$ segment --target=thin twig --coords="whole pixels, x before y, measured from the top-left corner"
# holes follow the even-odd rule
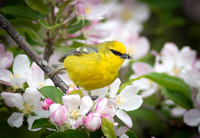
[[[66,85],[58,75],[53,75],[55,76],[50,77],[53,71],[48,65],[47,61],[42,58],[26,41],[14,28],[0,13],[0,27],[2,27],[11,37],[19,46],[20,47],[24,50],[29,57],[39,66],[54,83],[56,87],[59,87],[65,94],[70,86]]]

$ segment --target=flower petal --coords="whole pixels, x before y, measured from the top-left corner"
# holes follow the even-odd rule
[[[91,6],[91,12],[87,14],[86,12],[86,19],[91,20],[98,20],[103,19],[104,14],[105,15],[109,8],[108,5],[101,4],[94,6]]]
[[[13,61],[13,54],[11,52],[7,52],[5,53],[1,56],[0,57],[0,68],[8,68],[12,65]]]
[[[68,113],[68,109],[66,105],[54,104],[53,103],[50,107],[50,114],[51,112],[50,116],[50,120],[51,122],[55,122],[56,124],[60,126],[67,122],[68,120],[68,115],[67,117]]]
[[[69,110],[72,109],[77,109],[79,106],[81,102],[80,97],[78,94],[73,94],[75,95],[66,95],[62,97],[63,104],[68,106]]]
[[[82,1],[78,1],[77,3],[76,1],[75,7],[79,15],[84,15],[85,13],[85,3]]]
[[[186,46],[184,47],[180,50],[178,57],[177,55],[177,59],[176,63],[178,67],[184,67],[188,65],[190,65],[195,61],[197,53],[195,53],[197,52],[193,50],[192,51],[190,47]]]
[[[150,46],[148,39],[144,37],[140,37],[136,36],[136,38],[132,44],[133,48],[132,48],[133,50],[132,55],[133,59],[138,59],[143,57],[148,53]]]
[[[101,122],[101,116],[99,114],[93,113],[91,112],[84,120],[84,126],[89,130],[94,132],[96,130],[100,128]]]
[[[41,95],[41,93],[34,87],[29,87],[27,88],[26,89],[24,95],[23,93],[24,100],[27,104],[32,105],[37,104],[35,103],[40,103]]]
[[[15,112],[13,113],[12,114],[8,119],[7,121],[10,126],[13,127],[17,127],[18,128],[22,125],[24,114]]]
[[[32,125],[35,120],[40,118],[41,117],[29,115],[28,119],[27,120],[28,126],[28,130],[33,131],[37,131],[41,129],[42,128],[32,129]]]
[[[179,51],[177,46],[173,43],[170,42],[166,42],[168,43],[165,43],[163,48],[161,52],[161,59],[165,65],[169,66],[169,68],[172,68],[176,62],[176,56],[177,56]]]
[[[30,66],[30,62],[28,56],[24,54],[20,54],[16,56],[13,64],[13,72],[14,74],[18,74],[19,76],[19,74],[23,76],[21,77],[25,76],[26,71]]]
[[[132,64],[132,68],[134,72],[138,75],[142,75],[152,72],[153,70],[152,66],[148,65],[150,64],[139,62],[135,62],[137,63]]]
[[[120,127],[117,131],[117,133],[116,131],[117,136],[121,136],[126,133],[129,129],[126,127]]]
[[[88,112],[93,105],[93,101],[92,100],[89,96],[84,96],[81,101],[80,108],[79,110],[80,114],[85,115],[87,112],[88,114]]]
[[[96,104],[95,107],[95,112],[97,113],[101,113],[103,111],[107,104],[107,99],[105,98],[100,98]]]
[[[31,67],[31,68],[27,70],[27,82],[29,86],[29,87],[33,87],[40,88],[40,86],[44,81],[44,73],[38,65],[34,62]]]
[[[91,96],[98,96],[98,99],[94,101],[98,101],[100,98],[105,97],[108,91],[108,87],[106,85],[106,87],[98,89],[92,90],[91,92]]]
[[[184,116],[184,121],[187,125],[192,126],[198,126],[200,122],[200,109],[192,109],[187,112],[186,113]]]
[[[12,75],[12,73],[8,70],[4,69],[0,69],[0,83],[7,85],[9,85],[11,81],[10,78]]]
[[[38,116],[42,118],[46,118],[49,117],[50,113],[48,110],[43,110],[42,106],[40,102],[37,103],[36,104],[35,102],[34,107],[32,111]]]
[[[7,106],[12,107],[18,107],[16,108],[21,109],[23,107],[24,101],[22,95],[18,93],[3,92],[2,91],[1,96],[4,100],[4,102],[5,102]]]
[[[126,110],[127,111],[131,111],[139,108],[143,102],[142,96],[138,95],[135,94],[138,92],[138,88],[134,86],[127,86],[126,88],[122,90],[122,92],[118,95],[118,99],[120,97],[122,101],[121,102],[123,103],[117,103],[119,108],[122,109]]]
[[[130,129],[132,126],[132,121],[130,117],[129,117],[127,113],[122,110],[117,110],[116,114],[119,119],[122,120]]]
[[[113,98],[115,97],[121,83],[121,82],[119,78],[117,78],[110,86],[110,97]]]

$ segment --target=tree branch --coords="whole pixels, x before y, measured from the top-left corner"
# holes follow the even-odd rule
[[[58,75],[51,76],[51,74],[53,71],[48,65],[47,61],[42,58],[26,41],[14,28],[0,13],[0,28],[2,27],[11,37],[19,46],[20,47],[24,50],[29,57],[39,66],[54,83],[56,87],[59,87],[65,94],[70,86],[66,85]]]

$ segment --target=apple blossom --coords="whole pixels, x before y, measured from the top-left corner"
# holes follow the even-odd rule
[[[11,107],[15,107],[20,111],[19,113],[17,112],[12,113],[12,114],[8,119],[8,124],[12,127],[20,127],[22,124],[24,117],[22,116],[26,116],[28,117],[27,121],[29,125],[28,128],[28,130],[39,130],[37,129],[32,129],[32,124],[35,119],[44,118],[50,117],[49,116],[49,112],[43,110],[41,105],[40,103],[41,95],[36,88],[32,87],[33,88],[29,87],[30,88],[26,88],[25,92],[22,97],[22,95],[21,94],[17,93],[2,92],[1,95],[1,96],[4,100],[7,106]]]
[[[30,62],[27,56],[28,55],[22,54],[20,54],[16,56],[13,64],[13,74],[8,70],[4,69],[0,69],[0,81],[2,84],[9,85],[13,86],[14,88],[23,87],[24,81],[25,83],[27,79],[26,76],[27,78],[26,72],[29,68],[30,66]]]
[[[128,111],[132,111],[139,108],[143,102],[142,98],[139,94],[138,96],[137,93],[139,90],[137,86],[127,86],[119,93],[121,94],[117,94],[118,88],[119,90],[119,86],[121,82],[118,78],[111,84],[110,89],[110,98],[115,100],[115,101],[117,105],[117,109],[116,113],[117,117],[123,121],[128,127],[132,127],[132,121],[131,119],[126,112],[125,112],[122,110]]]
[[[100,1],[102,0],[77,0],[75,4],[75,8],[77,11],[80,17],[81,16],[83,18],[90,20],[98,20],[103,19],[103,17],[106,13],[108,10],[108,6],[103,4],[100,4]]]
[[[108,14],[108,18],[121,20],[126,23],[126,22],[137,21],[135,22],[141,23],[147,20],[150,16],[150,11],[148,5],[147,5],[144,3],[136,1],[130,0],[125,0],[127,1],[122,1],[122,3],[116,3],[116,1],[112,1],[110,4],[112,9]]]
[[[155,71],[160,72],[164,72],[170,74],[170,75],[179,76],[180,72],[185,68],[192,65],[194,62],[196,58],[196,51],[190,49],[190,47],[186,46],[184,47],[179,51],[177,46],[173,43],[167,42],[169,43],[165,43],[163,48],[161,52],[161,55],[158,55],[159,60],[155,63]],[[159,63],[160,60],[163,63]]]

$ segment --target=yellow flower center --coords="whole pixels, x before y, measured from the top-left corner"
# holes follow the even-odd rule
[[[179,68],[175,67],[172,69],[172,70],[175,75],[178,75],[179,74],[181,70]]]
[[[132,19],[133,15],[132,11],[129,9],[125,9],[122,13],[122,19],[125,21],[130,21],[128,20]]]
[[[23,77],[19,74],[14,74],[10,76],[10,80],[11,79]]]
[[[86,15],[91,13],[92,11],[92,6],[90,5],[86,5],[85,11]]]
[[[21,110],[23,113],[28,115],[32,113],[33,107],[33,105],[31,105],[25,104],[23,108]]]
[[[120,97],[122,96],[119,95],[116,100],[116,102],[118,105],[123,103],[125,100]]]
[[[45,86],[44,80],[43,82],[38,82],[39,86],[41,87]]]
[[[78,109],[74,109],[76,110],[72,110],[70,113],[69,117],[76,120],[81,116],[79,112],[78,113]]]

